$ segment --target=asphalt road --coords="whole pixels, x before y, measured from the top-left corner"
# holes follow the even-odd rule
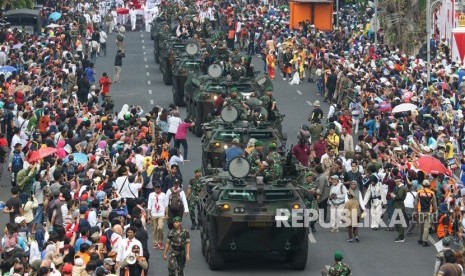
[[[343,252],[345,261],[351,266],[354,275],[431,275],[434,265],[435,247],[423,248],[417,244],[418,235],[407,239],[403,244],[394,243],[395,232],[375,231],[368,229],[361,229],[359,235],[362,241],[356,244],[346,243],[347,233],[344,228],[338,233],[332,233],[317,226],[317,232],[311,238],[306,271],[291,271],[286,262],[274,255],[260,256],[247,256],[247,258],[235,258],[229,261],[224,271],[210,271],[201,253],[199,230],[191,231],[191,259],[186,268],[186,275],[236,275],[246,273],[250,275],[290,274],[295,275],[320,275],[320,269],[333,262],[333,253],[338,250]],[[172,101],[171,86],[164,85],[158,66],[154,61],[153,52],[153,43],[148,32],[127,32],[125,41],[126,57],[123,61],[121,76],[121,83],[112,85],[111,93],[115,100],[115,112],[125,103],[139,105],[147,112],[154,106],[168,107]],[[311,103],[318,99],[322,102],[322,107],[327,112],[328,106],[316,93],[316,86],[307,82],[299,85],[291,86],[277,75],[274,85],[274,94],[281,112],[286,114],[283,125],[283,131],[287,132],[289,138],[288,147],[297,142],[296,133],[301,124],[307,124],[308,113],[312,110]],[[189,161],[180,166],[186,182],[193,176],[193,170],[201,165],[201,154],[200,139],[189,133],[188,139],[189,147]],[[110,34],[108,41],[107,57],[97,58],[97,77],[101,76],[102,72],[108,72],[110,76],[114,76],[115,34]],[[163,260],[160,250],[150,249],[150,275],[167,275],[167,262]],[[262,59],[254,58],[255,68],[263,72]],[[7,214],[0,217],[0,225],[5,225],[7,221]],[[5,185],[5,190],[9,190],[9,181],[5,177],[1,180]],[[0,200],[6,201],[9,191],[0,194]],[[190,228],[190,221],[187,216],[184,221],[185,228]],[[185,108],[181,108],[181,117],[185,118]]]

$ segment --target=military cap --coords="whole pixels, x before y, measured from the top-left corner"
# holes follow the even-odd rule
[[[343,259],[343,255],[340,251],[336,251],[334,255],[336,261],[337,260],[339,261]]]
[[[269,85],[266,89],[266,91],[271,91],[274,89],[270,86]]]
[[[313,176],[313,173],[312,172],[308,172],[305,174],[305,178],[312,176]]]
[[[173,218],[173,222],[182,222],[182,218],[179,216],[177,216]]]
[[[232,92],[236,92],[239,90],[235,87],[233,87],[229,90]]]
[[[268,146],[269,149],[276,149],[277,146],[276,143],[270,143]]]
[[[201,168],[198,168],[194,170],[194,173],[201,172],[202,171]]]
[[[258,140],[255,142],[255,147],[263,146],[263,142]]]

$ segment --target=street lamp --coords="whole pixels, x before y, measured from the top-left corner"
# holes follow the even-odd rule
[[[442,0],[437,0],[432,3],[431,4],[431,0],[427,0],[426,7],[427,18],[426,23],[426,29],[427,37],[426,41],[427,45],[427,83],[430,81],[431,77],[431,66],[430,61],[431,63],[431,32],[432,24],[431,20],[432,16],[432,12],[431,10],[433,6],[437,4],[442,2]]]

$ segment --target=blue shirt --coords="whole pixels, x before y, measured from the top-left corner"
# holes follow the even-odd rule
[[[85,69],[86,76],[88,81],[93,84],[95,81],[95,74],[94,70],[90,67],[89,67]]]
[[[80,248],[81,245],[85,243],[90,244],[88,245],[92,245],[92,242],[88,240],[87,236],[86,238],[81,238],[77,239],[75,245],[74,249],[76,253],[79,252]]]
[[[244,151],[240,148],[236,146],[229,147],[231,148],[226,149],[225,153],[226,157],[227,167],[229,166],[229,162],[234,158],[243,155]]]

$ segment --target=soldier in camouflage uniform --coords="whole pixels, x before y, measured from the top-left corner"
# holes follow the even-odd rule
[[[190,180],[188,188],[187,195],[188,202],[190,213],[189,211],[191,221],[192,223],[191,230],[193,230],[197,227],[199,230],[202,224],[200,213],[200,206],[198,203],[199,198],[199,194],[202,188],[202,184],[200,180],[201,174],[201,169],[199,168],[194,171],[194,178]],[[197,215],[198,219],[196,221],[196,209],[197,211]]]
[[[278,116],[279,112],[277,108],[276,101],[272,94],[273,90],[273,88],[271,87],[267,87],[266,90],[266,94],[259,99],[262,101],[262,105],[267,109],[268,113],[268,120],[271,121],[275,121]]]
[[[239,117],[242,119],[246,119],[247,115],[246,108],[247,110],[247,106],[242,102],[238,96],[237,92],[237,88],[233,87],[230,91],[231,91],[230,96],[225,100],[223,105],[225,106],[229,106],[229,105],[234,107],[238,110],[239,114]]]
[[[276,151],[276,147],[277,147],[276,143],[270,143],[268,147],[269,147],[269,153],[266,159],[268,166],[266,170],[266,179],[271,179],[269,180],[274,181],[282,178],[283,172],[283,168],[282,159],[281,155],[277,152]]]
[[[190,260],[190,235],[188,231],[182,227],[181,222],[182,218],[178,216],[173,219],[174,227],[169,233],[167,238],[166,245],[163,256],[164,260],[167,260],[169,251],[168,270],[170,276],[184,276],[184,270],[186,262]]]
[[[265,170],[265,166],[262,162],[263,142],[261,141],[256,141],[255,143],[255,147],[250,153],[247,158],[250,164],[250,172],[253,176],[260,175],[261,175],[264,170]]]
[[[305,175],[305,181],[302,185],[303,188],[305,192],[304,193],[304,200],[306,207],[306,209],[310,209],[317,210],[318,205],[317,204],[320,195],[320,191],[318,185],[319,184],[315,182],[315,177],[314,173],[308,171]],[[316,220],[316,219],[310,223],[310,225],[312,232],[316,232],[315,226]]]
[[[327,272],[322,272],[322,275],[333,276],[347,276],[351,275],[351,271],[350,267],[346,264],[342,262],[343,256],[341,252],[337,251],[334,256],[335,256],[335,264],[330,267]]]

